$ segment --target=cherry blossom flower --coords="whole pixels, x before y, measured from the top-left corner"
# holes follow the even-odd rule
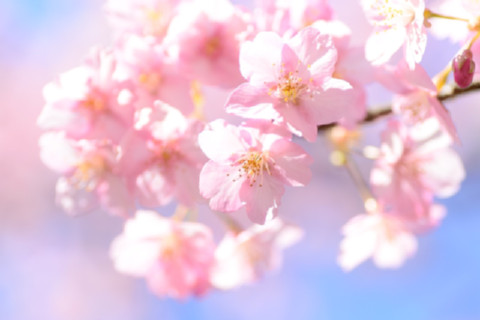
[[[379,82],[392,91],[396,93],[392,102],[392,108],[394,112],[403,116],[405,122],[411,125],[420,124],[431,118],[435,118],[441,125],[444,130],[457,142],[459,142],[456,128],[448,111],[442,103],[437,99],[437,89],[427,73],[421,66],[417,64],[412,71],[402,60],[395,68],[385,67],[382,76],[381,72],[377,73]]]
[[[219,119],[211,123],[199,136],[200,147],[210,160],[204,166],[200,174],[200,194],[211,201],[209,202],[211,209],[226,212],[233,212],[245,206],[248,217],[255,223],[262,224],[268,219],[276,216],[284,190],[284,185],[297,186],[303,186],[308,183],[311,177],[311,172],[308,167],[312,162],[311,157],[305,153],[303,149],[283,136],[284,132],[268,123],[259,122],[251,123],[249,128],[244,125],[237,127],[228,124],[223,120]]]
[[[371,182],[376,195],[399,212],[408,212],[413,220],[422,218],[430,205],[433,196],[442,197],[449,197],[457,192],[465,176],[465,172],[460,158],[455,151],[450,148],[451,139],[439,129],[438,123],[432,119],[423,125],[412,128],[408,128],[395,121],[389,123],[388,129],[383,133],[382,138],[381,152],[371,173]]]
[[[158,100],[153,108],[146,108],[138,111],[135,129],[130,130],[121,142],[122,152],[119,162],[119,167],[128,178],[141,204],[150,207],[162,206],[168,203],[174,198],[186,206],[193,206],[200,198],[198,184],[200,170],[206,159],[199,147],[197,141],[198,134],[203,128],[203,124],[197,120],[185,118],[178,110]]]
[[[135,209],[133,199],[126,186],[124,179],[119,174],[116,166],[117,156],[116,147],[107,141],[95,141],[81,140],[77,141],[66,138],[64,133],[46,133],[40,138],[41,155],[43,162],[53,170],[64,175],[58,181],[56,187],[56,202],[69,214],[74,215],[87,213],[100,206],[115,215],[126,216]]]
[[[343,228],[343,233],[345,237],[340,244],[340,254],[338,258],[339,265],[346,271],[350,271],[371,257],[376,265],[381,268],[397,268],[401,266],[407,258],[411,257],[417,250],[417,241],[414,235],[403,225],[402,220],[395,216],[376,211],[375,213],[358,215],[349,220]]]
[[[333,16],[333,11],[327,0],[302,0],[296,1],[280,0],[256,1],[254,13],[256,25],[260,31],[273,31],[281,35],[293,35],[303,28],[311,25],[318,20],[330,20]]]
[[[247,42],[242,46],[240,56],[240,66],[242,74],[248,81],[234,90],[227,101],[226,108],[227,112],[247,118],[274,120],[276,124],[283,126],[295,134],[303,137],[309,141],[315,141],[317,134],[317,125],[326,124],[336,122],[348,116],[356,97],[351,90],[351,85],[343,80],[332,78],[337,58],[337,52],[330,37],[313,28],[305,28],[294,37],[286,42],[276,34],[271,32],[260,32],[252,42]]]
[[[220,289],[231,289],[246,284],[254,282],[261,278],[269,271],[275,270],[280,267],[282,259],[282,250],[292,246],[302,238],[303,234],[301,228],[286,224],[278,218],[262,226],[255,225],[237,234],[233,232],[229,232],[220,243],[215,252],[216,261],[212,271],[211,281],[213,286]]]
[[[393,54],[399,50],[404,45],[404,55],[409,67],[413,69],[416,63],[421,61],[426,45],[427,39],[426,30],[424,26],[424,17],[425,5],[424,0],[362,0],[362,5],[368,20],[374,27],[373,33],[368,38],[365,49],[367,59],[376,64],[382,64],[390,60]]]
[[[94,49],[90,53],[89,57],[85,64],[63,74],[55,81],[45,86],[44,93],[46,104],[38,119],[38,124],[41,128],[51,130],[64,130],[69,137],[79,139],[84,138],[88,139],[107,138],[118,141],[125,131],[127,127],[131,125],[133,120],[132,95],[129,89],[128,83],[116,81],[114,74],[116,70],[116,60],[112,51],[108,50],[98,50]]]
[[[176,12],[176,7],[180,0],[107,0],[105,7],[109,20],[113,27],[123,33],[133,33],[142,36],[153,36],[161,39],[165,34],[172,19]]]
[[[200,296],[206,293],[210,287],[209,273],[214,262],[214,254],[215,246],[210,229],[203,224],[191,222],[182,222],[162,217],[153,211],[138,211],[134,217],[126,222],[124,232],[113,241],[111,248],[111,256],[118,271],[132,276],[145,278],[151,290],[157,295],[163,297],[186,298],[190,295]]]
[[[177,58],[184,73],[205,84],[229,88],[234,87],[243,81],[239,71],[238,61],[240,44],[250,33],[248,15],[234,6],[227,0],[198,0],[181,7],[178,14],[173,20],[164,43],[169,47],[169,53]]]
[[[116,48],[120,51],[119,56],[120,63],[119,67],[122,73],[122,77],[126,79],[131,79],[135,86],[135,93],[137,100],[134,105],[138,108],[143,108],[152,106],[155,100],[161,100],[179,109],[184,115],[188,115],[193,112],[193,103],[189,93],[191,85],[186,76],[179,72],[175,61],[168,57],[164,51],[163,46],[159,45],[153,38],[139,37],[134,35],[123,39],[121,46]]]

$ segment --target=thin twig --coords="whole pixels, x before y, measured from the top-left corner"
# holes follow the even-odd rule
[[[456,86],[452,86],[452,88],[449,92],[438,94],[438,100],[442,101],[451,100],[455,98],[464,94],[478,90],[480,90],[480,82],[474,82],[469,87],[465,88],[460,88]],[[382,117],[389,115],[392,111],[391,106],[385,106],[383,107],[379,107],[372,111],[367,112],[366,116],[360,123],[369,123],[374,121]],[[318,132],[322,132],[335,126],[337,124],[334,123],[318,126]]]

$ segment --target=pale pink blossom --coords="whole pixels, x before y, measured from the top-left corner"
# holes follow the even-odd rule
[[[427,39],[426,30],[424,26],[424,15],[425,5],[424,0],[362,0],[362,5],[368,20],[375,27],[367,41],[365,49],[366,56],[368,60],[376,64],[382,64],[390,60],[393,54],[397,52],[403,45],[404,48],[404,55],[409,67],[413,69],[416,63],[420,62],[423,56],[425,50]]]
[[[93,49],[84,65],[78,67],[60,75],[57,80],[46,85],[43,92],[46,104],[38,119],[38,125],[43,129],[65,131],[69,137],[79,139],[83,138],[90,139],[111,139],[116,142],[120,139],[127,127],[131,125],[133,120],[132,96],[128,83],[117,81],[115,77],[116,61],[113,51]]]
[[[126,216],[134,210],[134,202],[123,178],[118,171],[117,164],[117,148],[107,141],[72,140],[65,137],[64,133],[46,133],[40,138],[41,158],[48,167],[62,175],[56,186],[56,200],[58,205],[69,214],[74,215],[86,213],[100,207],[115,215]]]
[[[321,33],[313,28],[304,28],[292,39],[285,41],[276,34],[271,32],[260,32],[252,42],[247,42],[242,46],[240,56],[240,66],[242,74],[248,81],[234,90],[228,100],[226,106],[226,111],[246,118],[264,119],[273,120],[277,125],[281,125],[297,135],[302,136],[309,141],[315,141],[317,134],[317,125],[337,122],[349,116],[357,97],[353,94],[351,85],[346,81],[333,78],[337,57],[337,53],[330,36]]]
[[[242,79],[239,69],[239,46],[252,31],[248,23],[249,18],[248,14],[235,7],[228,0],[198,0],[181,7],[178,14],[173,20],[165,40],[170,55],[176,58],[183,73],[202,83],[227,88],[231,88],[241,83]]]
[[[220,289],[230,289],[257,281],[264,276],[267,272],[276,270],[281,267],[282,257],[282,251],[298,242],[304,234],[300,228],[286,224],[278,218],[262,226],[255,225],[239,233],[229,232],[223,239],[218,246],[215,252],[215,264],[212,270],[211,277],[211,281],[213,286]]]
[[[175,107],[185,115],[190,115],[193,111],[193,103],[189,93],[191,88],[190,80],[183,73],[179,72],[175,61],[166,55],[164,47],[158,44],[154,38],[142,37],[133,35],[128,37],[124,37],[121,43],[118,47],[121,73],[121,77],[125,79],[130,79],[135,86],[134,91],[137,99],[134,105],[138,108],[143,108],[152,106],[155,100],[161,100]]]
[[[262,0],[256,2],[254,14],[256,24],[259,30],[264,31],[272,31],[282,35],[291,35],[296,33],[300,30],[320,20],[331,20],[333,16],[333,11],[327,0],[300,0],[296,1],[282,0]]]
[[[382,142],[380,155],[372,171],[370,180],[376,195],[396,211],[408,214],[411,220],[422,220],[428,211],[434,196],[441,197],[449,197],[457,192],[462,181],[465,177],[465,171],[460,158],[454,150],[450,148],[452,142],[449,136],[439,129],[438,123],[432,119],[421,126],[409,128],[397,122],[390,122],[388,128],[382,135]]]
[[[337,261],[344,271],[350,271],[371,257],[376,266],[382,268],[397,268],[403,265],[404,261],[414,255],[417,250],[417,241],[413,233],[409,231],[398,217],[380,212],[373,212],[375,213],[358,215],[349,220],[343,228],[344,238],[340,245],[340,253]]]
[[[110,23],[114,28],[122,33],[133,33],[142,36],[153,36],[161,39],[165,34],[172,19],[176,12],[176,7],[180,0],[107,0],[105,7]]]
[[[121,141],[122,152],[119,162],[119,166],[124,174],[128,177],[129,183],[140,203],[145,206],[152,207],[164,205],[175,199],[186,206],[191,206],[201,199],[198,188],[198,182],[200,170],[206,159],[199,147],[197,141],[198,134],[205,126],[197,120],[185,118],[178,110],[158,100],[153,108],[145,108],[138,111],[136,115],[136,123],[135,128],[130,130]]]
[[[351,46],[350,41],[352,32],[349,27],[339,20],[320,20],[311,25],[315,28],[330,35],[337,51],[337,60],[333,76],[335,78],[344,80],[348,82],[352,85],[352,90],[353,94],[356,98],[354,100],[348,116],[344,118],[340,121],[342,125],[349,126],[353,126],[365,117],[366,111],[366,100],[367,96],[365,86],[373,82],[378,68],[374,66],[366,60],[363,46]]]
[[[420,124],[431,118],[435,118],[441,125],[444,130],[457,142],[459,142],[457,131],[449,112],[443,104],[437,99],[437,88],[427,73],[422,66],[417,64],[412,70],[404,62],[400,62],[397,66],[393,68],[386,66],[382,76],[379,72],[379,82],[395,93],[392,103],[392,108],[394,112],[401,115],[406,123],[411,125]]]
[[[470,20],[474,25],[480,14],[480,3],[476,0],[438,0],[429,5],[429,7],[433,12],[463,19]],[[455,43],[465,43],[472,34],[468,24],[465,21],[448,19],[430,19],[431,28],[429,28],[429,32],[433,35],[441,39],[448,38]]]
[[[126,222],[124,232],[113,241],[111,248],[111,256],[118,271],[133,276],[145,278],[151,290],[160,297],[186,298],[190,295],[200,296],[206,293],[210,288],[209,274],[214,262],[214,254],[215,246],[210,229],[203,224],[191,222],[182,222],[172,219],[167,219],[152,211],[138,211],[134,217]]]
[[[245,206],[248,217],[255,223],[262,224],[268,219],[276,216],[284,190],[284,185],[297,186],[303,186],[308,183],[311,177],[311,172],[308,166],[312,163],[312,158],[304,152],[302,148],[284,137],[284,132],[267,122],[250,123],[250,128],[244,125],[237,127],[228,124],[222,120],[216,120],[208,125],[206,129],[199,135],[199,145],[210,160],[205,165],[200,174],[200,191],[203,196],[208,199],[211,209],[226,212],[233,212]]]

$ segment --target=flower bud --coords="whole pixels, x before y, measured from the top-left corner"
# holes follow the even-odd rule
[[[472,57],[472,52],[470,49],[466,49],[459,54],[454,58],[452,62],[452,66],[454,73],[454,77],[455,81],[459,87],[464,88],[468,87],[472,82],[474,74],[475,68],[475,64]]]

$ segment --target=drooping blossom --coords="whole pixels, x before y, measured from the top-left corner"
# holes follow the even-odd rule
[[[138,111],[136,115],[136,123],[135,128],[130,130],[121,142],[122,152],[119,162],[119,166],[124,174],[128,177],[129,183],[140,203],[145,206],[152,207],[164,205],[175,199],[186,206],[193,206],[200,198],[198,187],[199,172],[206,159],[199,147],[197,141],[198,133],[202,130],[204,125],[197,120],[185,118],[178,110],[158,100],[152,108],[145,108]]]
[[[135,105],[138,109],[152,106],[155,100],[161,100],[175,107],[185,115],[190,115],[193,111],[193,104],[192,99],[189,94],[191,86],[190,81],[185,74],[179,72],[176,62],[170,57],[166,55],[164,47],[158,44],[154,38],[141,37],[133,35],[128,37],[124,37],[117,49],[119,52],[119,68],[121,73],[121,77],[125,79],[130,79],[135,86],[134,89],[136,98]]]
[[[116,143],[124,133],[127,127],[131,125],[133,120],[132,95],[128,83],[119,81],[115,78],[116,64],[116,59],[113,51],[93,49],[84,65],[78,67],[60,75],[57,80],[46,85],[43,92],[46,104],[38,119],[38,124],[42,129],[53,130],[61,130],[66,132],[67,136],[77,139],[110,139]]]
[[[254,222],[260,224],[276,216],[284,190],[284,185],[297,186],[303,186],[308,183],[311,177],[311,172],[308,166],[312,163],[312,158],[304,152],[302,148],[284,137],[285,132],[267,122],[257,122],[236,127],[220,119],[210,123],[207,127],[199,136],[200,147],[210,160],[204,166],[200,174],[200,192],[205,198],[210,199],[209,204],[211,209],[224,212],[233,212],[245,206],[248,217]]]
[[[132,33],[141,36],[152,36],[160,39],[164,37],[171,20],[176,12],[176,8],[180,0],[107,0],[105,7],[111,25],[117,30],[122,33]]]
[[[414,235],[404,225],[400,217],[379,212],[357,215],[347,222],[343,229],[344,238],[340,245],[340,253],[338,259],[339,265],[346,271],[350,271],[371,257],[374,263],[381,268],[397,268],[401,266],[406,259],[414,255],[417,249],[417,241]]]
[[[404,48],[404,55],[409,67],[413,69],[416,63],[420,62],[423,56],[425,50],[427,39],[426,30],[424,26],[424,18],[425,4],[424,0],[362,0],[362,6],[368,20],[375,28],[366,43],[365,51],[367,59],[376,64],[382,64],[386,62],[403,46]]]
[[[247,42],[242,46],[240,56],[240,66],[242,74],[248,81],[234,90],[227,101],[226,108],[227,112],[248,118],[273,120],[277,125],[281,125],[297,135],[302,136],[309,141],[315,141],[317,134],[317,125],[337,122],[350,116],[351,107],[355,105],[355,97],[348,82],[333,78],[337,57],[337,53],[330,36],[321,33],[313,28],[304,28],[294,38],[285,41],[276,34],[271,32],[260,32],[252,42]]]
[[[146,278],[149,288],[159,297],[186,298],[190,295],[200,296],[206,293],[210,287],[209,275],[214,262],[214,254],[215,246],[210,229],[203,224],[191,222],[181,222],[174,219],[167,219],[152,211],[138,211],[134,217],[126,222],[123,233],[114,240],[111,247],[111,256],[118,271],[133,276]]]
[[[252,31],[248,21],[249,17],[247,13],[234,6],[227,0],[196,0],[182,6],[178,13],[172,22],[165,40],[165,44],[168,48],[170,54],[178,59],[179,65],[183,73],[187,74],[194,79],[208,85],[213,85],[225,88],[232,88],[242,82],[238,61],[240,45]]]
[[[433,197],[449,197],[457,192],[465,175],[464,168],[460,158],[454,150],[450,148],[452,142],[449,136],[439,129],[438,122],[432,119],[422,125],[409,128],[396,121],[390,122],[387,129],[382,135],[382,142],[380,154],[371,173],[371,181],[375,194],[395,210],[409,215],[409,220],[422,220],[428,213]]]
[[[112,214],[127,217],[134,208],[134,202],[123,178],[118,171],[117,162],[117,148],[107,141],[72,140],[67,138],[64,133],[46,133],[40,138],[41,156],[44,163],[53,170],[63,175],[58,181],[56,187],[56,203],[69,214],[74,215],[87,213],[99,207],[105,209]]]
[[[400,62],[395,68],[385,67],[383,74],[377,73],[379,82],[395,93],[392,103],[392,108],[394,112],[401,115],[406,123],[410,125],[421,124],[430,118],[434,118],[440,123],[442,128],[457,142],[459,141],[457,131],[449,112],[441,102],[437,99],[437,88],[425,70],[420,65],[416,64],[413,70],[408,67],[405,62]]]
[[[212,270],[211,281],[213,286],[220,289],[230,289],[257,281],[264,276],[267,272],[275,270],[280,267],[282,260],[282,251],[298,242],[303,235],[301,228],[286,224],[281,219],[275,219],[262,226],[255,225],[246,230],[236,234],[232,232],[227,233],[216,249],[215,254],[215,264]]]

